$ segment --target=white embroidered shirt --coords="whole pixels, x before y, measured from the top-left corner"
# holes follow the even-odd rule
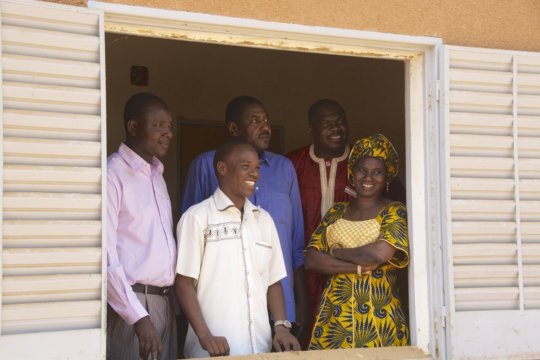
[[[286,272],[278,235],[272,219],[265,210],[255,206],[247,199],[244,206],[243,216],[228,197],[218,188],[212,196],[198,204],[192,206],[184,213],[177,227],[178,243],[178,252],[177,273],[195,279],[197,296],[203,316],[213,336],[226,336],[230,349],[230,355],[238,355],[271,352],[271,331],[269,323],[267,300],[267,291],[268,287],[286,276]],[[190,325],[188,330],[184,351],[186,357],[207,357],[208,353],[201,348],[197,337]]]

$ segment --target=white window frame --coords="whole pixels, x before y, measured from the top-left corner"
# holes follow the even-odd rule
[[[323,27],[298,25],[186,12],[107,3],[89,0],[87,7],[105,11],[105,31],[132,35],[165,38],[180,40],[293,51],[400,60],[405,61],[406,131],[407,180],[409,235],[411,240],[409,280],[411,344],[423,351],[437,357],[444,353],[443,306],[442,269],[441,264],[442,224],[440,207],[441,199],[440,169],[439,106],[438,55],[443,42],[440,38],[400,35]]]

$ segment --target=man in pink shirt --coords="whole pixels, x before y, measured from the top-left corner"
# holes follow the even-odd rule
[[[172,216],[170,199],[163,176],[163,165],[157,158],[166,155],[172,136],[172,119],[168,107],[160,98],[148,93],[140,93],[131,97],[127,102],[124,109],[126,140],[108,159],[107,182],[107,253],[108,275],[107,359],[149,359],[176,359],[176,331],[175,316],[168,294],[175,277],[176,255],[176,246],[172,231]]]

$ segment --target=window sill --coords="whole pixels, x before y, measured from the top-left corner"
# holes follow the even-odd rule
[[[324,358],[324,360],[349,360],[358,359],[367,360],[371,359],[376,360],[404,360],[431,359],[431,357],[418,348],[414,347],[387,347],[383,348],[369,348],[347,349],[316,351],[289,352],[281,353],[271,353],[242,356],[233,356],[228,359],[249,359],[266,360],[283,359],[308,360],[320,360]]]

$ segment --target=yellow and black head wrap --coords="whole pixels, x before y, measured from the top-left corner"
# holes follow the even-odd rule
[[[399,161],[397,152],[391,142],[382,134],[375,134],[357,141],[352,148],[348,160],[348,179],[350,184],[353,185],[353,170],[360,159],[367,156],[381,159],[385,164],[387,172],[387,183],[390,183],[394,179],[398,172],[398,167]]]

